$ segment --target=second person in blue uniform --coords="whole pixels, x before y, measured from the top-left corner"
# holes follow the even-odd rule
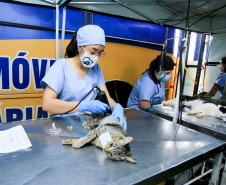
[[[100,113],[107,112],[107,110],[112,109],[113,111],[111,115],[112,121],[118,118],[126,130],[127,128],[127,124],[124,118],[124,111],[122,106],[114,101],[110,96],[105,84],[105,80],[101,69],[97,62],[97,61],[105,56],[105,34],[103,29],[96,25],[87,25],[82,27],[77,31],[75,33],[71,41],[67,47],[65,57],[56,61],[51,67],[42,80],[41,84],[44,89],[42,108],[44,111],[48,111],[57,114],[61,114],[73,109],[76,108],[71,112],[80,112],[89,111],[93,113]],[[95,87],[91,92],[91,89],[96,86],[106,93],[110,106],[95,99],[97,95],[97,90]],[[75,107],[80,101],[80,104],[75,108]]]
[[[167,56],[166,56],[164,61],[163,63],[164,73],[160,75],[157,74],[157,69],[160,58],[160,56],[157,57],[157,58],[150,63],[149,69],[145,72],[143,74],[138,80],[134,86],[128,99],[127,106],[128,108],[132,108],[142,109],[143,107],[150,106],[156,104],[160,104],[163,100],[164,102],[165,94],[165,87],[164,82],[168,81],[170,79],[171,75],[171,71],[172,71],[174,67],[174,63],[171,57]]]
[[[214,97],[218,90],[220,93],[220,98],[222,98],[222,94],[223,92],[224,86],[226,79],[226,56],[225,56],[221,58],[220,66],[220,70],[221,72],[217,78],[216,79],[213,85],[210,90],[206,95],[209,96]]]

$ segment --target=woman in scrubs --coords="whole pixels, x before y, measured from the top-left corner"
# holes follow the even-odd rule
[[[112,121],[118,118],[126,130],[127,124],[124,118],[124,111],[122,106],[111,98],[106,87],[104,77],[101,69],[97,62],[97,61],[105,56],[105,34],[103,29],[96,25],[87,25],[82,27],[75,32],[71,41],[66,49],[65,57],[56,61],[51,67],[42,80],[41,84],[44,89],[42,108],[44,111],[48,111],[57,114],[62,114],[68,112],[81,112],[88,111],[94,113],[101,113],[106,112],[110,109],[114,110],[111,115]],[[110,106],[95,99],[97,95],[97,90],[94,86],[98,86],[103,91],[105,91]]]
[[[171,57],[167,56],[164,58],[163,67],[164,71],[161,75],[157,74],[158,64],[160,59],[159,55],[157,58],[150,63],[150,65],[149,69],[145,72],[143,74],[138,80],[134,86],[128,99],[127,106],[129,108],[134,107],[132,108],[142,109],[143,107],[152,106],[150,105],[160,104],[163,100],[164,102],[165,94],[165,87],[164,82],[165,82],[169,80],[171,76],[171,71],[172,71],[174,67],[174,63]]]
[[[211,89],[206,95],[209,96],[215,96],[215,95],[217,92],[218,90],[220,93],[220,98],[222,98],[222,95],[224,86],[226,79],[226,56],[225,56],[221,58],[220,67],[221,74],[220,72],[220,74],[216,79]]]

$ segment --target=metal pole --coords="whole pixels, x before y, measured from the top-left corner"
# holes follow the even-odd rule
[[[186,38],[185,36],[182,40],[182,44],[181,48],[183,48],[184,46],[185,49],[181,50],[181,62],[180,60],[182,69],[181,72],[181,74],[179,74],[178,81],[177,90],[176,101],[175,106],[173,119],[173,123],[175,123],[176,125],[177,121],[179,112],[180,94],[181,88],[182,88],[180,83],[180,79],[183,79],[183,72],[184,66],[186,55],[187,50],[186,49],[187,42],[188,34],[188,30],[186,33]],[[180,69],[179,70],[180,72]]]
[[[84,26],[87,25],[87,12],[84,12],[83,24]]]
[[[179,99],[180,87],[180,83],[179,82],[181,77],[180,76],[179,74],[178,81],[177,89],[176,100],[174,112],[173,121],[173,123],[175,123],[176,125],[177,121],[177,120],[179,112]]]
[[[186,50],[189,51],[190,45],[191,35],[191,31],[188,31],[188,40],[187,41]],[[188,58],[188,53],[190,52],[186,52],[185,62],[184,66],[187,66]],[[184,85],[185,80],[185,76],[186,72],[185,67],[184,70],[182,69],[184,72],[183,80],[182,82]],[[184,87],[183,85],[182,93],[184,91]]]
[[[65,33],[66,18],[66,7],[67,9],[66,5],[63,9],[62,27],[61,38],[61,51],[60,58],[63,58],[64,47]]]
[[[176,101],[173,120],[174,121],[172,122],[176,124],[178,120],[180,125],[181,122],[182,116],[182,110],[179,109],[182,109],[182,101],[183,87],[183,83],[182,85],[183,79],[185,66],[185,62],[187,50],[187,44],[188,36],[189,32],[187,31],[183,33],[182,46],[178,47],[180,48],[180,55],[179,72],[179,76],[178,81]],[[190,0],[189,0],[188,5],[186,21],[186,30],[187,30],[188,30],[189,26],[189,18],[190,4]],[[179,117],[179,121],[178,119]]]
[[[165,40],[165,42],[168,38],[168,27],[166,27]]]
[[[88,24],[93,24],[93,13],[90,13],[90,22],[89,20],[90,23]]]
[[[190,28],[189,27],[189,20],[188,22],[189,18],[190,4],[190,0],[188,2],[188,7],[186,19],[186,29]]]
[[[193,92],[193,96],[194,95],[198,94],[199,85],[201,72],[202,70],[203,57],[205,46],[206,35],[203,34],[202,36],[200,49],[199,52],[198,66],[197,69],[195,81],[198,83],[196,84],[195,84]]]
[[[56,48],[55,53],[55,60],[58,60],[58,39],[59,35],[58,37],[59,33],[59,5],[56,5],[56,35],[55,44],[56,46],[55,50]]]
[[[71,3],[72,0],[66,0],[59,6],[61,7],[66,6],[70,3]]]

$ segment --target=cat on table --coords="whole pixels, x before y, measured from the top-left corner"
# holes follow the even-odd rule
[[[104,151],[109,158],[113,160],[118,160],[127,161],[133,163],[137,163],[137,162],[132,155],[129,144],[133,139],[132,137],[127,137],[127,134],[124,128],[120,123],[119,125],[119,121],[117,118],[115,121],[111,122],[109,116],[102,118],[101,116],[97,116],[97,118],[91,118],[91,120],[83,122],[83,127],[88,130],[93,129],[90,133],[83,137],[78,139],[66,139],[62,141],[62,144],[67,145],[72,145],[73,148],[80,148],[84,146],[85,144],[90,143],[100,148],[104,149]],[[109,132],[109,133],[111,137],[113,139],[109,142],[104,146],[103,147],[99,138],[100,135],[107,132]]]
[[[202,117],[206,115],[209,116],[216,117],[222,119],[226,117],[226,114],[223,113],[226,113],[224,106],[217,104],[212,103],[205,100],[199,99],[194,99],[196,100],[184,101],[182,103],[183,107],[185,107],[191,110],[186,111],[188,115],[195,115],[198,117]],[[170,106],[174,108],[175,106],[176,99],[171,99],[173,100],[164,101],[162,102],[163,106]]]

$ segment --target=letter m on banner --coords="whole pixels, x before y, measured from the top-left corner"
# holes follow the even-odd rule
[[[10,82],[9,78],[10,80],[9,74],[10,76],[9,71],[10,71],[9,64],[10,59],[9,56],[1,56],[0,54],[0,90],[4,91],[9,90],[10,90]]]

